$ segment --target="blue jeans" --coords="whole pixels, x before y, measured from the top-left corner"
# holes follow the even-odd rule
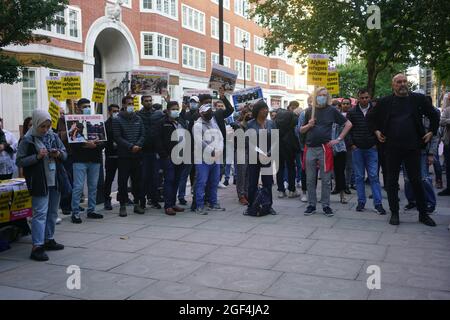
[[[442,182],[442,167],[440,162],[439,155],[435,153],[433,165],[434,169],[435,176],[436,182]]]
[[[42,246],[46,240],[51,240],[54,236],[56,220],[58,215],[58,210],[60,198],[60,193],[56,189],[56,187],[49,187],[48,193],[46,196],[36,197],[32,197],[33,216],[32,219],[32,241],[33,245],[38,246]]]
[[[192,164],[182,164],[182,169],[179,182],[178,191],[178,199],[184,199],[186,195],[186,190],[187,180],[190,174],[192,168]],[[191,188],[193,187],[192,185]]]
[[[301,182],[302,164],[301,161],[301,153],[296,153],[295,157],[296,171],[296,182],[299,183]]]
[[[358,203],[366,204],[365,186],[364,179],[365,175],[365,171],[367,170],[373,196],[373,202],[375,206],[381,204],[382,204],[381,187],[379,182],[378,171],[378,154],[377,149],[375,147],[368,149],[360,149],[358,148],[352,151],[353,170],[354,168],[356,186],[358,197]]]
[[[159,169],[159,165],[158,161],[156,157],[156,153],[143,153],[143,157],[142,159],[143,163],[142,168],[142,172],[141,187],[144,194],[147,198],[152,200],[152,202],[157,202],[158,198],[159,175],[158,171]]]
[[[421,171],[422,183],[424,191],[426,201],[428,206],[435,208],[436,204],[436,197],[433,186],[431,177],[429,174],[427,160],[427,155],[422,153],[421,158]],[[408,178],[405,170],[404,169],[405,185],[405,195],[409,203],[416,203],[415,197],[412,188],[411,184]]]
[[[72,197],[72,215],[79,214],[80,197],[83,191],[84,183],[87,177],[88,195],[88,212],[95,212],[96,202],[97,187],[99,176],[100,167],[100,163],[87,162],[89,163],[73,163],[73,171],[74,183]]]
[[[183,165],[176,165],[172,162],[170,158],[166,159],[161,160],[164,172],[164,197],[165,203],[164,208],[166,209],[175,207],[176,203],[176,197],[180,178],[183,167]]]
[[[196,201],[196,208],[200,209],[204,207],[204,203],[205,189],[208,184],[209,187],[209,195],[208,200],[211,206],[218,204],[217,197],[217,192],[218,186],[220,179],[220,164],[215,163],[213,164],[207,164],[204,163],[200,164],[195,164],[196,174],[195,195]]]
[[[224,170],[224,175],[226,180],[229,180],[230,178],[231,168],[231,164],[225,164],[224,167],[225,165]]]

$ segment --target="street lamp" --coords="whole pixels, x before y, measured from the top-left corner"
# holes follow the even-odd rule
[[[248,41],[245,36],[244,36],[241,42],[242,42],[243,48],[244,65],[243,65],[244,83],[244,88],[246,88],[246,46],[248,42]]]

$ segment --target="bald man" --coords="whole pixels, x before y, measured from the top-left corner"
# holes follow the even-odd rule
[[[380,99],[376,107],[372,108],[367,115],[369,129],[374,132],[379,142],[383,144],[386,149],[385,153],[387,168],[387,189],[389,205],[392,214],[389,223],[393,225],[399,225],[399,211],[398,182],[400,169],[403,162],[412,186],[414,194],[417,200],[417,207],[419,211],[419,222],[429,226],[436,226],[435,222],[428,216],[427,211],[424,190],[422,186],[421,171],[421,150],[436,133],[439,125],[439,116],[431,104],[424,95],[410,92],[408,88],[407,77],[403,74],[398,74],[392,78],[393,94]],[[430,128],[426,133],[422,120],[424,115],[430,122]]]

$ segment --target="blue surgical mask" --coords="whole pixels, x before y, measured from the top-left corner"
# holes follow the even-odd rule
[[[116,119],[118,117],[119,113],[118,112],[114,112],[112,115],[112,118]]]
[[[179,117],[180,112],[177,110],[171,110],[170,113],[170,117],[174,119],[180,118]]]
[[[134,106],[127,106],[127,112],[129,113],[133,113],[134,111]]]
[[[90,115],[91,113],[91,112],[90,108],[84,108],[83,110],[83,114],[86,115]]]
[[[197,110],[199,105],[198,103],[194,102],[190,102],[190,109],[195,110]]]
[[[319,105],[321,106],[325,105],[327,101],[327,97],[325,96],[317,96],[316,100]]]

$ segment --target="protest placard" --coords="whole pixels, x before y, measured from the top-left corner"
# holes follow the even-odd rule
[[[208,88],[217,91],[222,88],[228,93],[232,93],[234,90],[236,84],[238,73],[237,71],[231,69],[218,64],[213,64],[210,78]]]
[[[167,94],[167,90],[169,81],[169,73],[165,72],[141,71],[133,71],[131,74],[131,94],[150,95],[160,95],[164,96]]]
[[[60,104],[58,100],[53,97],[51,99],[50,97],[49,108],[49,113],[51,116],[52,123],[52,127],[53,129],[57,129],[58,119],[59,121],[60,115]]]
[[[10,203],[12,195],[12,191],[4,190],[0,190],[0,223],[10,222]]]
[[[237,111],[241,110],[243,106],[244,106],[248,103],[252,104],[262,99],[263,99],[263,95],[262,88],[260,87],[251,87],[253,88],[248,88],[234,92],[232,96],[234,106]]]
[[[63,95],[62,82],[61,77],[46,77],[47,90],[48,96],[48,98],[49,102],[52,97],[58,100],[58,101],[62,101],[64,99]]]
[[[94,84],[92,98],[91,100],[94,102],[99,103],[104,103],[105,98],[106,94],[106,84],[104,80],[102,79],[97,78],[94,80]]]
[[[65,73],[61,75],[62,85],[62,89],[63,95],[65,99],[75,99],[73,100],[80,99],[82,96],[81,85],[81,77],[80,73]]]
[[[65,118],[67,131],[68,135],[68,139],[69,143],[80,143],[88,141],[106,141],[107,139],[103,115],[97,114],[99,115],[66,115]]]
[[[327,89],[330,95],[338,95],[339,93],[339,78],[338,71],[334,68],[330,68],[328,69],[327,82]]]
[[[11,204],[10,215],[10,221],[13,221],[21,219],[32,216],[32,198],[27,188],[20,190],[15,189],[13,195],[13,199]]]
[[[134,111],[139,111],[141,106],[140,103],[140,96],[137,95],[133,97]]]
[[[319,54],[310,54],[308,58],[307,79],[307,85],[324,86],[324,88],[327,84],[328,65],[329,59],[327,55]]]

